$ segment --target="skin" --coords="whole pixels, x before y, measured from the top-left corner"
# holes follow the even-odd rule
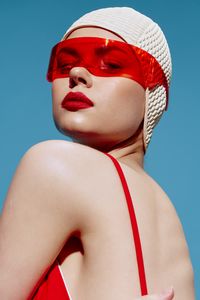
[[[35,284],[57,257],[65,280],[73,300],[98,300],[102,299],[117,300],[125,299],[130,300],[136,299],[171,300],[175,292],[175,300],[194,300],[193,273],[187,246],[181,224],[172,203],[162,189],[143,169],[144,156],[142,130],[145,100],[143,88],[132,80],[125,78],[106,78],[93,76],[84,68],[72,68],[69,78],[55,80],[52,86],[54,119],[58,129],[73,138],[74,143],[66,141],[46,141],[33,146],[23,157],[17,169],[9,189],[0,221],[0,299],[15,300],[26,299]],[[143,251],[149,296],[139,297],[140,293],[137,266],[129,218],[122,188],[112,162],[100,151],[106,151],[116,157],[124,172],[135,207]],[[81,91],[95,103],[93,108],[72,112],[61,110],[60,105],[64,97],[70,91]],[[81,36],[95,36],[121,39],[111,32],[97,28],[82,28],[73,32],[69,38]],[[158,292],[171,286],[175,288],[164,295]]]

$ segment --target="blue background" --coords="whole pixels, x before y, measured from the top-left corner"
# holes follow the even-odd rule
[[[200,160],[199,151],[199,119],[200,105],[199,92],[200,78],[199,74],[200,66],[199,54],[200,50],[200,0],[180,1],[162,1],[158,0],[146,1],[139,0],[103,1],[75,0],[77,1],[51,0],[14,1],[0,0],[0,31],[1,35],[0,58],[0,193],[0,203],[2,207],[9,184],[20,159],[30,146],[41,141],[51,139],[66,139],[54,127],[51,111],[51,86],[45,81],[45,76],[51,47],[58,42],[69,25],[82,14],[94,9],[111,6],[131,6],[149,16],[159,23],[165,34],[169,43],[173,60],[173,78],[171,87],[169,108],[156,128],[145,159],[145,167],[147,171],[164,189],[172,201],[182,222],[189,248],[195,274],[197,300],[200,299],[200,265],[199,261],[200,245],[200,226],[199,217],[200,205],[199,188],[200,184],[199,175]]]

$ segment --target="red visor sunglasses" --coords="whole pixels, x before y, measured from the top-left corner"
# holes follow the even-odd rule
[[[65,40],[60,42],[54,46],[51,53],[47,75],[47,79],[50,83],[55,79],[69,77],[70,70],[75,67],[84,67],[92,74],[96,76],[109,77],[116,76],[129,78],[137,82],[145,89],[151,90],[161,85],[165,88],[166,91],[167,101],[165,110],[167,110],[168,98],[168,83],[165,75],[158,61],[151,55],[147,52],[137,47],[127,43],[119,41],[96,37],[79,37]]]

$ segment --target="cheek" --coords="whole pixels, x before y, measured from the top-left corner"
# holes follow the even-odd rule
[[[55,79],[52,84],[52,96],[53,104],[54,106],[61,102],[65,95],[66,95],[67,91],[68,83],[68,79],[64,78],[60,79]]]
[[[52,109],[54,121],[57,123],[61,123],[64,122],[63,119],[63,114],[61,106],[61,103],[67,92],[67,90],[66,88],[68,83],[66,78],[61,78],[63,79],[55,79],[52,83]]]
[[[102,103],[102,107],[104,110],[104,112],[107,111],[107,114],[111,115],[112,120],[118,121],[121,125],[121,127],[123,123],[127,124],[128,122],[130,126],[136,126],[140,124],[142,120],[144,115],[145,103],[145,92],[143,88],[137,83],[130,79],[121,77],[118,77],[107,80],[104,87],[103,93],[101,93]]]

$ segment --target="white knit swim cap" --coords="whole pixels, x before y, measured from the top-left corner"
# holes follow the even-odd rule
[[[72,24],[63,37],[62,40],[66,39],[71,32],[78,28],[88,26],[95,26],[112,31],[123,38],[128,43],[138,47],[144,50],[153,56],[159,63],[166,77],[169,86],[172,70],[171,57],[168,45],[164,35],[158,24],[148,17],[129,7],[112,7],[110,8],[106,8],[95,10],[84,15]],[[166,109],[167,99],[166,89],[161,84],[153,89],[146,89],[146,98],[144,122],[143,135],[145,150],[146,150],[152,135],[153,129],[160,119],[165,109]]]

